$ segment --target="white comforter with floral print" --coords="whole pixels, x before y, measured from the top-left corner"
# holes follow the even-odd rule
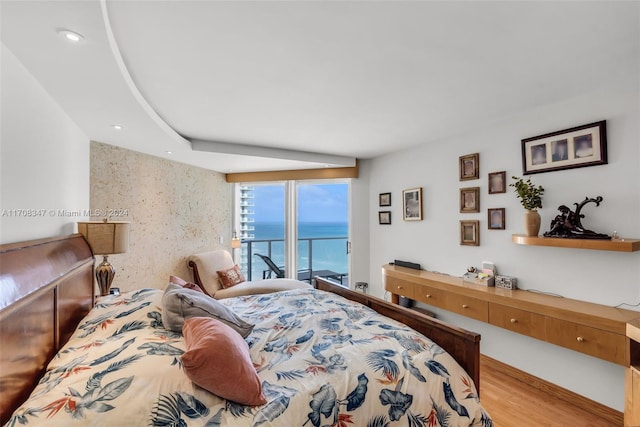
[[[144,289],[117,296],[104,297],[80,324],[72,338],[53,360],[33,394],[14,414],[7,426],[70,426],[342,426],[492,426],[492,421],[479,403],[473,382],[460,366],[436,344],[409,328],[360,305],[333,294],[311,289],[235,298],[221,301],[247,321],[257,325],[246,340],[268,401],[264,406],[247,407],[224,400],[194,385],[184,373],[180,357],[186,349],[183,337],[163,329],[160,311],[163,292],[155,289]]]

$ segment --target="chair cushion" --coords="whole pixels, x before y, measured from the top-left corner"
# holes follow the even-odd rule
[[[216,250],[192,255],[187,258],[188,263],[193,263],[196,267],[194,271],[194,280],[212,297],[218,290],[222,288],[217,271],[227,270],[234,267],[235,264],[229,252],[225,250]]]
[[[308,283],[292,279],[267,279],[265,280],[261,280],[244,282],[229,288],[217,290],[214,296],[217,299],[221,299],[247,295],[262,294],[297,289],[307,289],[312,286]]]
[[[246,322],[239,317],[228,308],[212,298],[202,293],[187,289],[175,284],[170,283],[167,287],[162,299],[163,309],[161,314],[164,327],[169,330],[176,332],[181,332],[186,319],[193,317],[205,317],[214,318],[224,323],[236,331],[243,337],[249,336],[254,326]]]
[[[238,265],[233,265],[235,266],[227,270],[217,271],[222,287],[226,289],[246,281],[244,276]]]
[[[186,320],[182,331],[185,339],[187,350],[181,357],[186,375],[197,385],[221,397],[243,405],[257,406],[265,404],[266,400],[263,394],[260,379],[252,363],[247,343],[233,330],[223,323],[211,318],[194,317]]]

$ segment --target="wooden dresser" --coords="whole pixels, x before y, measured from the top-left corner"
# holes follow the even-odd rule
[[[627,324],[627,335],[630,340],[630,365],[627,370],[626,374],[624,426],[640,426],[640,319],[635,319]]]
[[[627,323],[640,316],[638,312],[570,299],[534,293],[523,290],[511,290],[484,286],[466,282],[461,278],[438,273],[410,269],[387,264],[383,268],[384,288],[392,294],[392,302],[397,303],[400,295],[409,298],[518,333],[628,367],[630,363],[630,343],[626,334]]]

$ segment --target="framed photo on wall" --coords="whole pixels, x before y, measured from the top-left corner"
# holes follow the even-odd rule
[[[479,179],[479,153],[472,154],[466,155],[459,157],[459,176],[460,181],[471,180]]]
[[[417,221],[422,220],[422,187],[403,190],[403,219],[406,221]]]
[[[387,193],[380,193],[379,196],[379,205],[380,207],[391,206],[391,193],[389,192]]]
[[[460,223],[460,245],[479,246],[479,221],[475,220],[466,221],[462,220]]]
[[[495,230],[505,230],[505,208],[492,208],[488,210],[488,229]]]
[[[497,172],[489,173],[488,178],[488,194],[506,193],[506,171]]]
[[[475,213],[480,212],[480,187],[472,187],[468,188],[460,188],[460,213]]]
[[[390,225],[391,223],[391,211],[381,211],[378,213],[379,219],[379,224],[382,225]]]
[[[607,164],[607,153],[606,120],[576,127],[521,140],[523,175]]]

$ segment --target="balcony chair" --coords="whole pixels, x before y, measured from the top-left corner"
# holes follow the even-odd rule
[[[342,284],[344,274],[339,273],[329,270],[307,270],[298,270],[297,274],[297,278],[299,281],[303,281],[311,283],[312,278],[317,276],[336,279]],[[275,275],[276,278],[284,278],[285,274],[284,270],[276,265],[270,257],[257,253],[253,255],[261,258],[270,269],[263,271],[263,280]]]

